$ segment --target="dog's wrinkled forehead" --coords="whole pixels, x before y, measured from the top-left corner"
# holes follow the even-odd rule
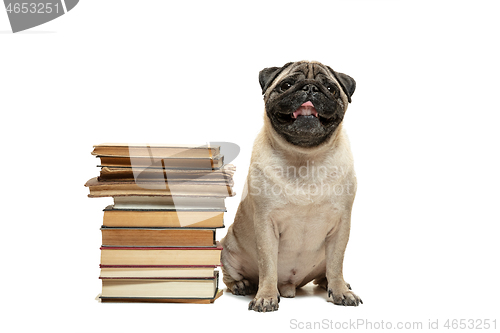
[[[319,74],[323,75],[328,76],[328,70],[322,64],[310,62],[302,62],[304,63],[299,63],[293,68],[289,74],[296,75],[304,75],[304,78],[309,80],[313,80],[317,78]]]
[[[337,81],[330,71],[328,67],[320,63],[315,62],[301,61],[302,62],[289,63],[280,68],[269,68],[268,79],[267,84],[263,85],[264,100],[268,97],[269,92],[273,90],[284,78],[293,77],[298,80],[318,80],[321,76],[326,77],[337,83]]]

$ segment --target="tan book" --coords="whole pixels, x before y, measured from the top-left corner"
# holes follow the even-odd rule
[[[133,279],[127,278],[100,278],[102,282],[102,291],[101,298],[110,297],[136,297],[159,298],[213,298],[217,292],[218,286],[218,271],[214,271],[213,276],[208,278],[207,277],[197,278],[171,278],[167,279],[145,278],[137,278]]]
[[[208,304],[212,303],[217,299],[223,294],[223,289],[218,289],[214,297],[210,298],[156,298],[146,298],[136,297],[132,298],[114,297],[100,297],[103,295],[99,294],[95,299],[101,302],[120,303],[181,303],[204,304]]]
[[[187,196],[117,196],[113,198],[114,202],[113,209],[120,210],[144,210],[197,211],[226,211],[225,202],[225,197],[209,197]]]
[[[134,182],[128,181],[100,182],[96,177],[89,180],[85,185],[90,191],[89,197],[131,196],[135,195],[148,196],[196,196],[205,197],[209,196],[216,197],[226,197],[235,195],[231,186],[223,185],[210,185],[185,182],[180,183],[162,182]]]
[[[224,164],[224,158],[222,155],[218,155],[208,158],[190,158],[176,157],[154,158],[138,156],[105,156],[99,155],[100,162],[99,167],[120,167],[149,168],[158,168],[163,169],[167,168],[178,169],[208,169],[208,170],[221,168]]]
[[[202,277],[206,277],[208,278],[213,276],[215,266],[205,266],[207,267],[200,266],[182,267],[178,266],[168,267],[145,267],[123,266],[116,266],[110,267],[101,265],[100,276],[102,278],[120,277],[125,278],[179,278]]]
[[[200,247],[215,246],[215,229],[187,228],[120,228],[115,227],[111,228],[102,226],[101,230],[102,238],[102,246],[113,246],[158,247]]]
[[[95,155],[118,156],[135,156],[158,157],[186,157],[190,158],[209,157],[215,156],[220,154],[220,146],[199,145],[179,144],[147,144],[125,143],[102,143],[104,144],[95,145],[92,154]]]
[[[218,228],[224,227],[224,223],[223,219],[224,211],[190,211],[186,210],[182,211],[177,210],[124,210],[113,209],[109,205],[104,211],[103,222],[103,226],[108,227],[141,227],[145,228],[178,227]]]
[[[182,248],[176,247],[167,247],[163,248],[157,247],[101,247],[101,265],[120,266],[127,265],[142,266],[157,266],[188,265],[215,266],[220,265],[220,256],[222,248],[218,242],[216,247],[186,247]]]
[[[158,179],[172,181],[195,181],[212,182],[231,183],[235,170],[234,166],[230,165],[226,165],[221,168],[215,170],[183,169],[171,169],[155,168],[109,167],[102,167],[100,172],[99,181],[127,180],[142,181]]]
[[[231,187],[235,184],[232,178],[215,180],[216,179],[206,179],[194,178],[190,179],[188,178],[180,179],[152,178],[143,178],[139,176],[137,179],[131,178],[119,178],[111,180],[108,179],[102,180],[98,176],[97,179],[98,182],[103,185],[107,185],[131,183],[139,184],[139,186],[147,189],[158,186],[161,187],[167,186],[170,188],[180,188],[184,186],[190,187],[191,186],[197,186],[204,185],[204,187],[213,186],[227,186]]]

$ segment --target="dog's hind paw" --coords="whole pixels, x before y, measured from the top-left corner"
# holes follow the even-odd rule
[[[326,278],[327,277],[322,277],[324,278],[315,279],[312,283],[326,290],[328,290],[328,282]],[[346,286],[349,290],[353,290],[352,289],[349,283],[345,282]]]
[[[281,297],[290,298],[291,298],[295,297],[296,291],[296,286],[293,284],[289,283],[287,284],[283,284],[278,286],[279,292]]]
[[[227,283],[225,282],[226,285],[231,292],[235,295],[242,295],[242,296],[254,294],[256,292],[254,284],[245,279],[238,281],[234,281]]]

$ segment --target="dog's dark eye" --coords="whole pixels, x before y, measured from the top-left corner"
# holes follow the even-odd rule
[[[292,85],[288,82],[284,82],[280,85],[280,89],[283,91],[285,91],[289,89]]]
[[[336,89],[332,86],[331,85],[327,87],[327,90],[333,94],[334,96],[336,92]]]

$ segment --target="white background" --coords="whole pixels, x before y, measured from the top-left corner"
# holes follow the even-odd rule
[[[500,328],[498,272],[499,236],[499,89],[498,6],[496,2],[354,1],[197,2],[167,1],[82,0],[69,14],[23,33],[11,34],[6,12],[0,9],[0,108],[2,112],[2,272],[3,325],[20,332],[179,332],[219,330],[224,332],[290,330],[300,323],[365,319],[374,323],[421,321],[426,329],[430,318],[442,326],[447,319],[496,319]],[[93,299],[100,291],[98,267],[102,210],[112,199],[88,199],[84,182],[98,174],[97,161],[90,153],[94,144],[105,142],[192,143],[227,140],[241,146],[235,178],[236,197],[227,200],[226,227],[232,223],[247,172],[253,141],[263,123],[263,103],[257,77],[261,69],[298,60],[317,60],[353,77],[358,84],[344,122],[351,141],[359,185],[353,212],[351,237],[345,257],[344,276],[365,303],[357,308],[346,308],[327,303],[325,293],[308,286],[294,299],[281,299],[279,312],[262,314],[246,310],[251,297],[238,297],[226,293],[212,305],[138,304],[101,304]],[[225,228],[218,233],[219,240],[227,233]]]

